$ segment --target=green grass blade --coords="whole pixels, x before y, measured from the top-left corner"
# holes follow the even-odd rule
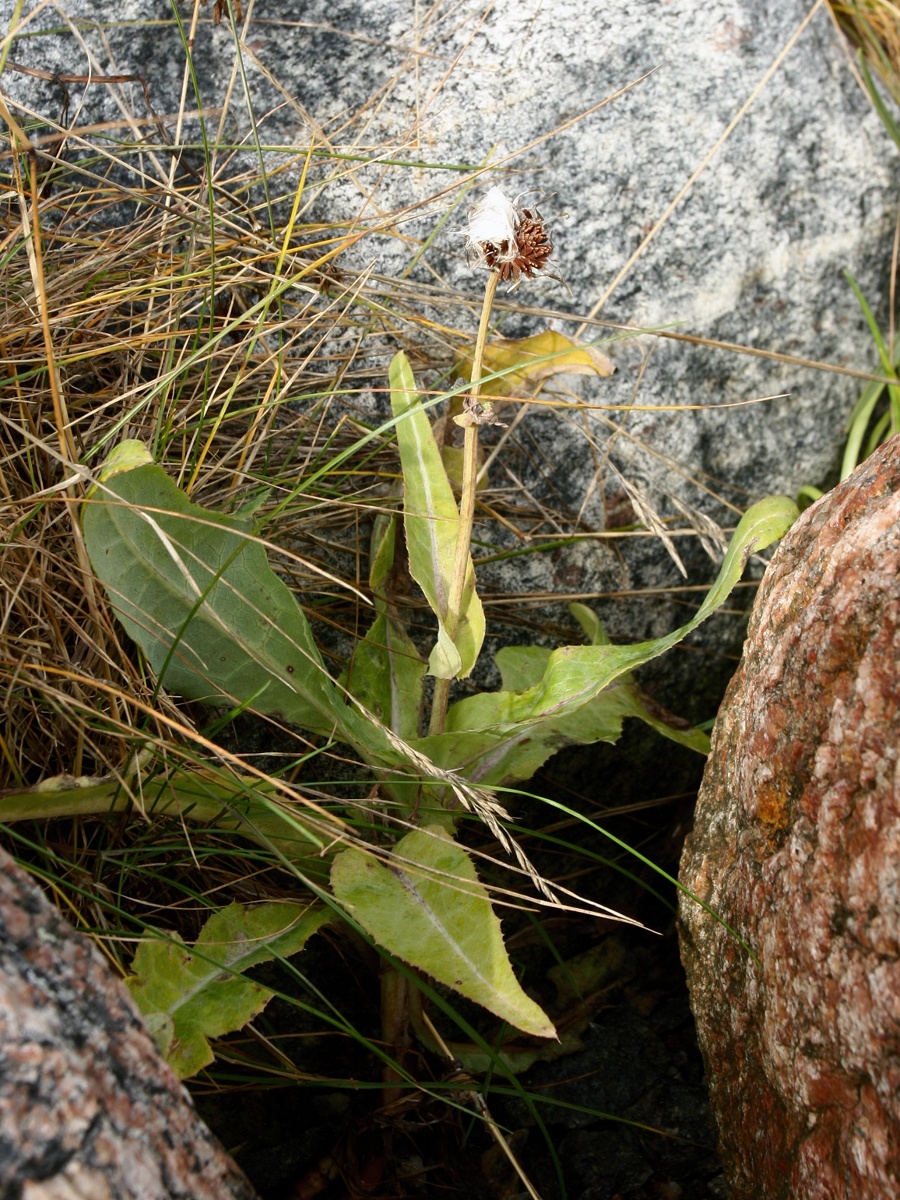
[[[868,324],[873,340],[876,344],[884,373],[890,378],[896,378],[895,370],[880,330],[871,309],[857,284],[849,272],[845,269],[844,274],[855,294]]]

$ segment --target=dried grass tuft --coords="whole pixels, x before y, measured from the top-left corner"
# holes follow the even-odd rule
[[[358,554],[340,533],[359,527],[360,513],[384,498],[394,471],[393,453],[380,438],[301,495],[302,480],[352,444],[374,423],[370,385],[386,352],[381,333],[408,343],[417,318],[395,297],[390,312],[380,285],[331,265],[342,249],[359,238],[354,231],[296,224],[288,246],[275,244],[259,220],[239,230],[226,214],[209,235],[206,191],[198,180],[144,187],[140,196],[114,176],[85,179],[57,158],[17,147],[3,155],[2,168],[13,199],[4,212],[0,281],[5,317],[1,343],[4,403],[0,412],[0,518],[3,534],[0,550],[0,683],[7,720],[0,747],[0,788],[26,787],[56,773],[99,775],[122,770],[136,741],[172,739],[172,720],[189,732],[191,717],[153,689],[95,586],[81,545],[78,510],[93,473],[110,447],[123,437],[140,437],[195,499],[228,510],[260,502],[259,514],[280,507],[278,535],[286,547],[301,543],[311,556],[307,568],[342,554],[350,582],[360,581]],[[127,224],[102,224],[126,204],[134,206]],[[285,569],[305,573],[295,558]]]
[[[854,45],[860,50],[877,73],[894,100],[900,105],[900,6],[892,0],[829,0],[830,7],[840,27]]]

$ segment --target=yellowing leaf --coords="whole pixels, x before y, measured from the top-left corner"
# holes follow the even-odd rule
[[[481,396],[506,396],[521,392],[529,382],[533,383],[561,374],[596,374],[602,377],[611,376],[615,369],[613,363],[598,350],[590,346],[580,346],[557,331],[547,331],[524,339],[500,340],[488,343],[485,348],[482,375],[488,377],[498,372],[505,372],[501,377],[482,379]],[[455,374],[464,379],[471,380],[472,355],[467,353],[454,365]]]
[[[136,439],[125,439],[112,450],[102,466],[99,476],[100,483],[108,482],[113,479],[116,475],[128,472],[140,466],[151,464],[153,460],[149,451],[142,442]]]
[[[338,853],[332,866],[331,881],[334,894],[376,941],[390,952],[491,1011],[520,1030],[541,1037],[556,1037],[554,1027],[540,1007],[525,994],[516,978],[505,949],[499,921],[469,857],[438,825],[409,833],[396,845],[390,868],[354,848]]]
[[[236,902],[208,918],[193,948],[183,944],[177,935],[140,942],[133,964],[135,974],[125,981],[160,1050],[181,1079],[188,1078],[213,1061],[214,1055],[207,1039],[240,1029],[264,1008],[274,993],[241,974],[256,964],[296,953],[331,916],[327,908],[272,902],[247,907]]]

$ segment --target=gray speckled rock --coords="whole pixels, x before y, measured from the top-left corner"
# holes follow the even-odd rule
[[[163,1061],[124,987],[88,939],[71,928],[27,875],[0,849],[0,1195],[45,1200],[254,1200],[255,1190],[200,1119],[172,1070]]]
[[[439,164],[504,163],[510,193],[536,188],[555,232],[559,274],[505,298],[514,306],[502,329],[510,335],[535,330],[542,318],[514,311],[520,305],[588,314],[767,73],[809,10],[807,0],[715,0],[711,3],[635,0],[615,5],[468,0],[417,7],[407,0],[269,2],[247,7],[241,52],[274,195],[291,198],[309,135],[345,154],[397,158],[419,166],[339,166],[344,174],[317,193],[317,214],[373,222],[409,205],[425,204],[401,223],[411,242],[372,234],[345,260],[395,278],[471,175]],[[840,271],[848,267],[877,306],[886,279],[893,217],[895,152],[848,69],[846,51],[822,7],[721,149],[602,308],[603,318],[649,327],[674,326],[684,332],[861,368],[873,365],[857,304]],[[837,459],[843,423],[860,385],[845,377],[727,352],[646,338],[616,343],[611,350],[620,368],[613,380],[580,381],[570,394],[592,404],[649,406],[650,411],[562,417],[554,411],[531,412],[507,464],[539,500],[580,515],[582,528],[596,530],[628,518],[628,504],[609,462],[643,485],[660,512],[678,518],[679,503],[730,519],[715,494],[741,506],[766,493],[822,480]],[[78,30],[17,40],[13,60],[46,70],[86,71],[90,49],[95,73],[140,72],[171,134],[184,67],[180,35],[170,12],[152,0],[120,0],[110,24],[108,7],[93,0],[68,0]],[[619,556],[590,543],[481,572],[485,591],[605,593],[678,584],[678,572],[657,543],[631,544]],[[247,111],[230,29],[202,9],[194,47],[202,102],[217,109],[234,81],[225,129],[230,141],[248,137]],[[141,120],[137,132],[154,134],[138,84],[70,86],[70,118],[83,103],[77,121],[121,119],[123,108]],[[465,264],[454,214],[414,272],[426,284],[440,278],[476,299],[482,283]],[[614,637],[662,634],[684,614],[654,598],[652,604],[605,612]],[[3,82],[15,102],[58,118],[61,101],[58,85],[7,71]],[[694,578],[709,579],[709,565],[691,542],[680,542]],[[370,355],[373,382],[382,379],[389,346],[376,341]],[[583,120],[579,115],[650,72],[649,77]],[[782,392],[786,398],[740,408],[724,406]],[[28,29],[60,24],[47,8]],[[447,351],[437,343],[421,347],[431,361]],[[312,171],[315,184],[336,173],[319,165]],[[183,134],[195,142],[198,122],[188,119]],[[474,312],[456,313],[474,328]],[[504,546],[502,530],[485,535]],[[296,165],[276,175],[291,154]]]

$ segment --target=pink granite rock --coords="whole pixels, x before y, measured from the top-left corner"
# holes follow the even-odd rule
[[[0,1195],[35,1200],[252,1200],[257,1194],[196,1113],[187,1093],[162,1059],[123,986],[91,942],[68,925],[35,884],[0,849]]]
[[[900,686],[900,439],[894,438],[802,516],[773,556],[753,611],[743,659],[721,708],[691,834],[681,862],[681,882],[735,930],[731,934],[696,903],[683,897],[680,906],[683,957],[734,1200],[889,1200],[900,1195]],[[758,963],[740,946],[736,934],[754,950]]]

